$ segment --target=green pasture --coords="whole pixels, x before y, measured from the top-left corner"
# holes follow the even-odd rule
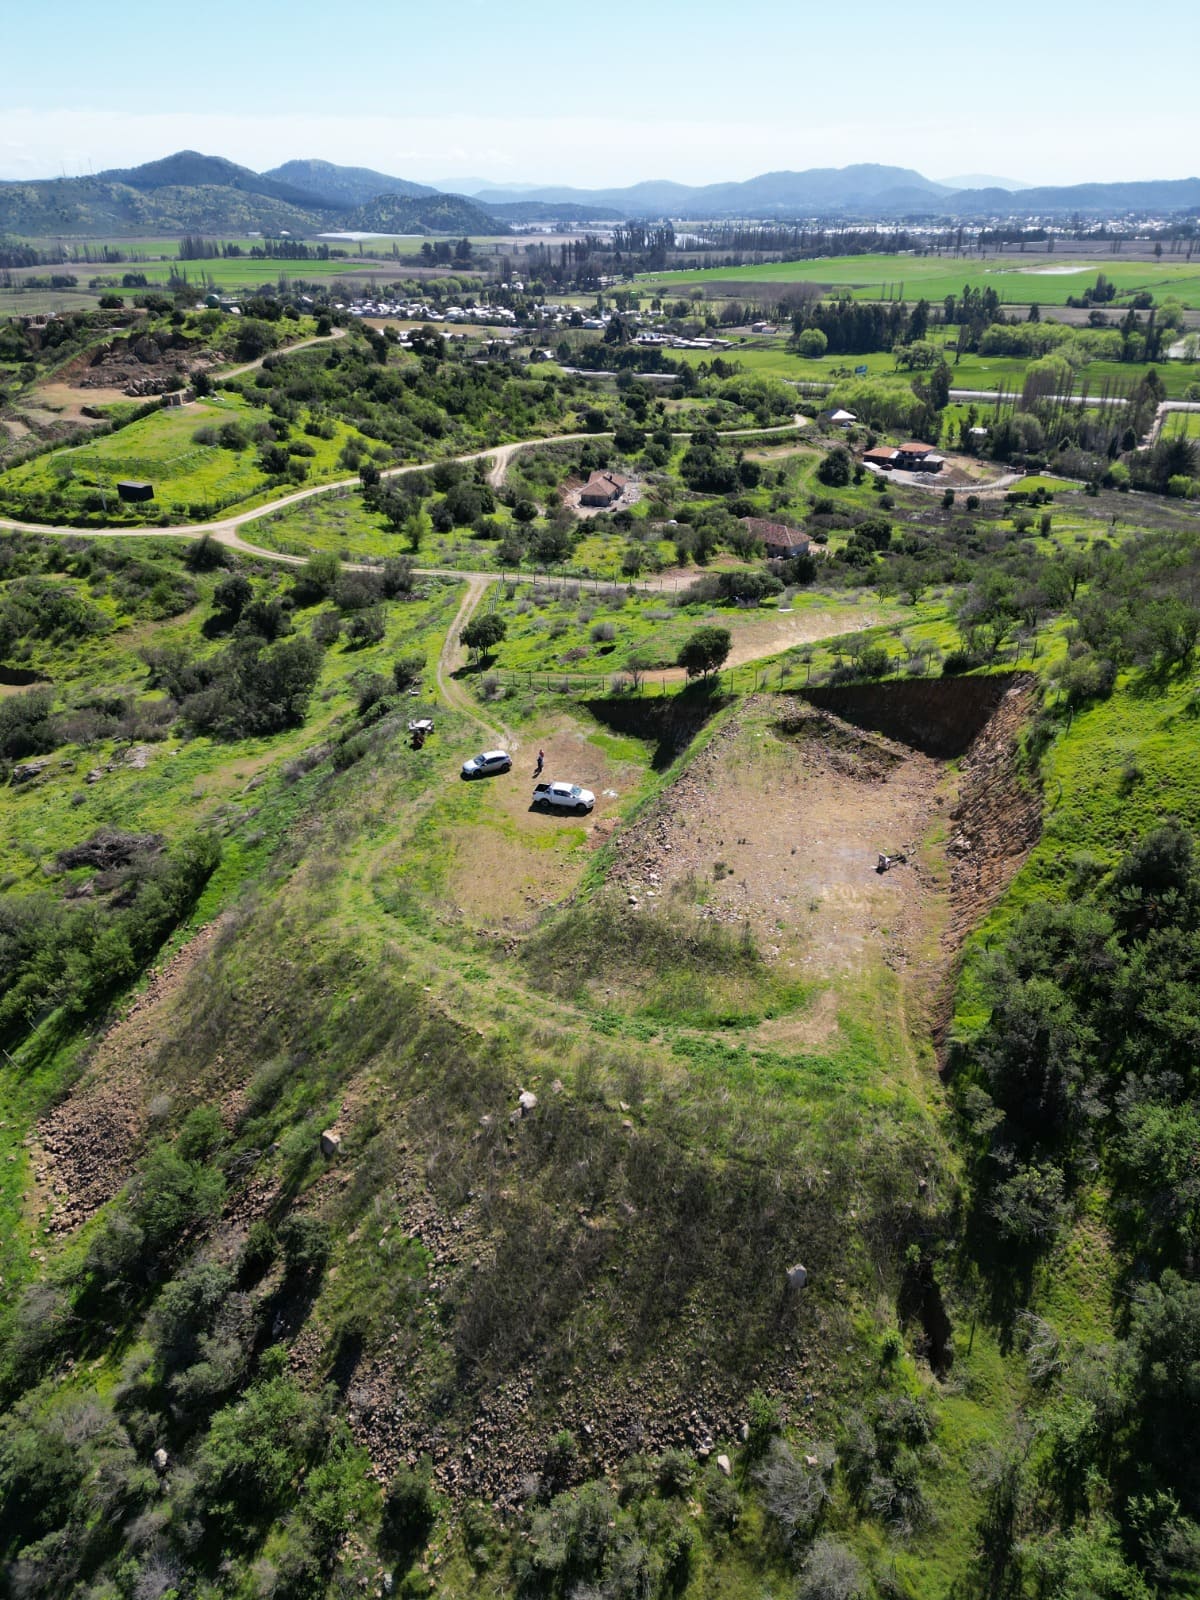
[[[802,383],[830,385],[855,380],[855,368],[865,365],[868,379],[891,378],[907,387],[919,373],[898,369],[890,351],[858,355],[828,355],[810,359],[802,358],[779,341],[770,345],[738,344],[723,351],[670,350],[670,359],[695,367],[712,364],[715,358],[740,365],[747,373]],[[944,348],[944,357],[951,369],[951,387],[1020,394],[1031,358],[965,353],[959,359],[954,348]],[[1133,387],[1146,370],[1144,366],[1096,359],[1078,370],[1074,392],[1098,396],[1106,383],[1112,389]],[[1162,361],[1155,366],[1168,398],[1181,398],[1189,385],[1197,381],[1195,366],[1181,362]],[[930,334],[931,341],[945,347],[954,331],[935,327]]]
[[[226,508],[268,492],[271,482],[257,465],[257,448],[250,443],[239,451],[195,442],[196,429],[236,421],[250,428],[261,421],[261,415],[237,394],[219,393],[179,408],[161,409],[115,433],[33,459],[5,474],[0,487],[7,507],[19,507],[25,500],[57,493],[58,507],[66,517],[85,510],[87,502],[99,492],[109,497],[109,517],[119,513],[115,484],[122,479],[152,482],[156,499],[145,507],[151,518],[207,514],[207,508]],[[336,423],[333,439],[302,436],[314,453],[305,459],[308,483],[331,481],[346,473],[337,463],[343,444],[358,433],[343,423]],[[290,484],[271,491],[280,495],[296,486]]]
[[[659,293],[711,285],[728,286],[733,294],[736,285],[811,283],[849,293],[855,299],[943,300],[948,293],[959,294],[967,283],[974,288],[994,288],[1003,304],[1065,305],[1069,296],[1080,296],[1102,271],[1122,295],[1148,290],[1158,302],[1173,294],[1186,305],[1200,304],[1200,270],[1193,261],[1124,261],[1115,256],[1086,261],[1057,256],[1007,256],[990,260],[947,256],[864,255],[724,268],[682,270],[640,275],[635,282]]]

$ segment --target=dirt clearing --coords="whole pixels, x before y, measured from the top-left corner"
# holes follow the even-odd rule
[[[902,1013],[931,1025],[945,977],[964,936],[1007,884],[1037,835],[1041,809],[1035,793],[1014,794],[1014,746],[1027,706],[1019,686],[1004,697],[958,767],[903,740],[853,724],[796,697],[752,696],[652,809],[619,840],[613,878],[626,891],[630,915],[690,913],[728,926],[748,928],[761,955],[783,978],[801,981],[817,998],[802,1014],[763,1025],[769,1037],[812,1045],[835,1033],[840,1000],[898,991]],[[880,854],[906,857],[887,871],[877,871]],[[952,689],[945,694],[947,718],[957,718]],[[895,984],[877,982],[885,969],[895,976]]]

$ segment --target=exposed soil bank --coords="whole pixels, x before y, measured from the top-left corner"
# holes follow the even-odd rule
[[[730,703],[730,697],[699,691],[685,691],[676,695],[648,698],[632,695],[603,697],[585,701],[584,706],[596,719],[615,732],[656,743],[656,749],[652,761],[654,771],[662,771],[684,750],[715,714]]]
[[[945,677],[880,683],[811,687],[798,691],[802,698],[856,726],[886,735],[937,759],[952,759],[963,755],[989,722],[1014,684],[1028,675],[1005,673],[985,676]]]

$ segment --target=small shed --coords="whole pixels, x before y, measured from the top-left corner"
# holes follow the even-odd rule
[[[117,489],[120,500],[127,502],[146,502],[154,499],[154,491],[152,483],[126,480],[117,482]]]

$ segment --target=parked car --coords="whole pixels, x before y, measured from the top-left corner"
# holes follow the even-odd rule
[[[493,750],[480,753],[464,763],[462,769],[462,777],[466,779],[487,776],[508,771],[512,765],[511,756],[504,750]]]
[[[564,782],[541,782],[534,787],[532,805],[537,808],[567,810],[581,815],[591,810],[595,803],[594,793],[578,785]]]

